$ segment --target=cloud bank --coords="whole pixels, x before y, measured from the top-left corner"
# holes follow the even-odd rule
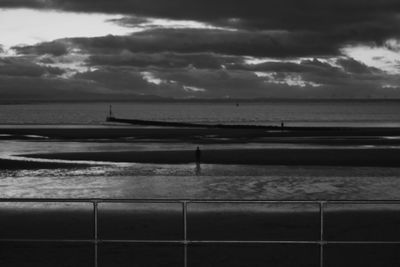
[[[176,0],[122,0],[118,1],[94,0],[0,0],[0,7],[11,9],[25,8],[86,13],[90,16],[97,13],[114,14],[121,17],[108,21],[132,29],[130,34],[93,37],[64,38],[30,45],[16,45],[11,48],[12,58],[3,56],[0,62],[0,78],[5,82],[0,85],[0,94],[10,97],[31,96],[36,92],[43,98],[61,92],[68,92],[68,97],[78,94],[89,99],[102,96],[140,98],[146,96],[154,96],[170,98],[400,98],[399,70],[400,62],[397,58],[400,48],[400,2],[396,0],[369,1],[361,0],[281,0],[277,1],[251,0],[246,1]],[[41,89],[26,89],[28,79],[40,80]]]

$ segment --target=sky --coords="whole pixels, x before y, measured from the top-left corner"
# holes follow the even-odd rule
[[[27,101],[81,101],[171,99],[204,99],[325,98],[371,99],[376,98],[394,99],[400,98],[400,0],[248,0],[244,1],[216,0],[0,0],[0,102]]]

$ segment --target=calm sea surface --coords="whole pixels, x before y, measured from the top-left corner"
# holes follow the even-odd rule
[[[239,107],[234,103],[113,103],[45,104],[23,105],[0,105],[0,124],[73,124],[94,125],[103,124],[108,113],[109,104],[113,104],[114,115],[121,118],[132,118],[148,120],[175,121],[210,123],[276,125],[283,121],[292,126],[304,125],[349,126],[400,126],[400,101],[271,101],[260,103],[239,103]]]

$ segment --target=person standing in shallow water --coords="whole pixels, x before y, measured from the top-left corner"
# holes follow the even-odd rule
[[[196,167],[195,171],[197,176],[201,174],[201,151],[199,147],[198,146],[195,152]]]
[[[195,155],[196,163],[199,164],[201,163],[201,151],[199,145],[196,150]]]

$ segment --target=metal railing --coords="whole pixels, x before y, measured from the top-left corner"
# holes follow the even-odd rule
[[[184,267],[187,267],[187,249],[189,244],[312,244],[319,245],[320,249],[319,263],[320,267],[324,267],[324,249],[326,245],[331,244],[400,244],[400,241],[330,241],[325,238],[325,209],[328,204],[335,204],[346,205],[363,204],[367,205],[382,204],[389,205],[400,204],[400,200],[346,200],[334,201],[328,200],[324,201],[310,200],[247,200],[235,199],[221,200],[199,199],[56,199],[52,198],[48,199],[26,198],[2,198],[0,203],[65,203],[63,204],[82,203],[91,204],[93,207],[93,238],[89,239],[23,239],[19,238],[15,239],[3,239],[0,235],[0,242],[33,242],[44,243],[48,242],[71,243],[89,243],[94,245],[94,266],[98,267],[99,252],[98,247],[100,243],[126,243],[149,244],[179,244],[183,245],[184,251]],[[192,240],[188,238],[188,203],[205,204],[267,204],[314,204],[319,207],[319,240],[305,240],[301,241],[297,240],[232,240]],[[183,231],[181,240],[135,240],[131,239],[117,240],[103,239],[99,238],[99,203],[132,204],[158,204],[178,204],[182,205]]]

